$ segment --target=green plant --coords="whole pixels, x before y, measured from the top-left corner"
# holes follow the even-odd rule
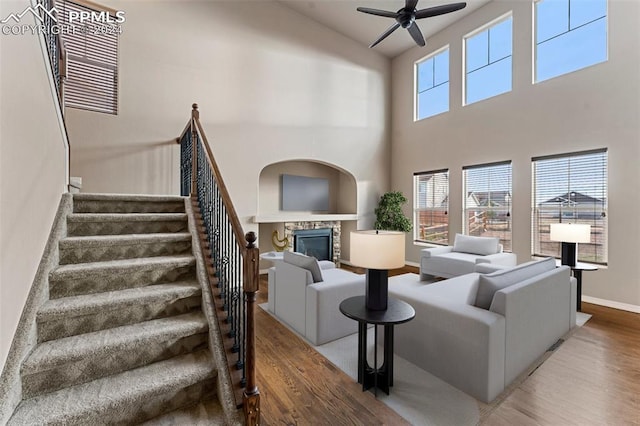
[[[392,230],[406,232],[410,232],[412,229],[412,225],[409,219],[404,214],[402,210],[402,205],[408,202],[406,197],[399,191],[390,191],[381,196],[378,206],[375,210],[376,220],[374,227],[375,229],[384,230]]]

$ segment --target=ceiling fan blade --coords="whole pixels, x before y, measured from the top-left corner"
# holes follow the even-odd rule
[[[416,43],[421,46],[425,46],[427,44],[426,43],[422,34],[417,24],[414,22],[412,25],[407,28],[408,31]]]
[[[374,42],[368,48],[372,48],[382,41],[398,28],[400,27],[400,24],[396,22],[392,25]]]
[[[405,10],[410,12],[414,10],[416,8],[418,1],[419,0],[406,0],[405,3]]]
[[[364,7],[357,7],[357,11],[361,12],[378,16],[393,18],[395,19],[398,15],[398,13],[396,12],[387,11],[383,10],[375,9]]]
[[[415,13],[415,19],[419,19],[441,15],[453,12],[462,9],[467,6],[465,2],[461,2],[459,3],[455,3],[433,7],[425,9],[420,10]]]

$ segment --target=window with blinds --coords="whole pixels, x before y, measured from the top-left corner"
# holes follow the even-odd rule
[[[86,21],[82,24],[77,20],[70,21],[70,15],[79,16],[74,13],[108,12],[112,15],[113,11],[68,1],[56,2],[59,20],[66,26],[73,30],[60,33],[67,52],[67,78],[64,85],[64,98],[65,106],[112,114],[117,114],[118,96],[118,40],[120,29],[119,24]]]
[[[534,256],[549,256],[560,257],[561,242],[549,241],[550,225],[554,223],[572,223],[589,224],[591,228],[591,243],[578,243],[578,260],[584,262],[607,264],[607,149],[576,153],[532,158],[533,187],[532,192],[532,252]]]
[[[464,231],[467,235],[487,237],[498,237],[503,247],[503,251],[512,252],[512,218],[511,214],[512,198],[512,163],[504,162],[463,167],[464,203],[464,213],[463,223]]]
[[[448,205],[449,197],[449,174],[448,170],[440,170],[436,171],[414,173],[414,237],[416,241],[425,242],[444,245],[448,245],[449,237]]]

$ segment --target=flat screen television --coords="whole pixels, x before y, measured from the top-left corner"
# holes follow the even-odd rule
[[[286,211],[329,211],[329,180],[325,178],[320,178],[282,174],[282,199],[281,210]]]

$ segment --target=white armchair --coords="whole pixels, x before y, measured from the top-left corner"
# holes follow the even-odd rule
[[[449,278],[475,272],[477,264],[487,263],[504,266],[515,266],[517,262],[516,254],[503,252],[503,248],[498,239],[491,237],[478,237],[456,234],[454,245],[450,246],[429,248],[421,250],[420,275],[422,281],[433,276]]]

